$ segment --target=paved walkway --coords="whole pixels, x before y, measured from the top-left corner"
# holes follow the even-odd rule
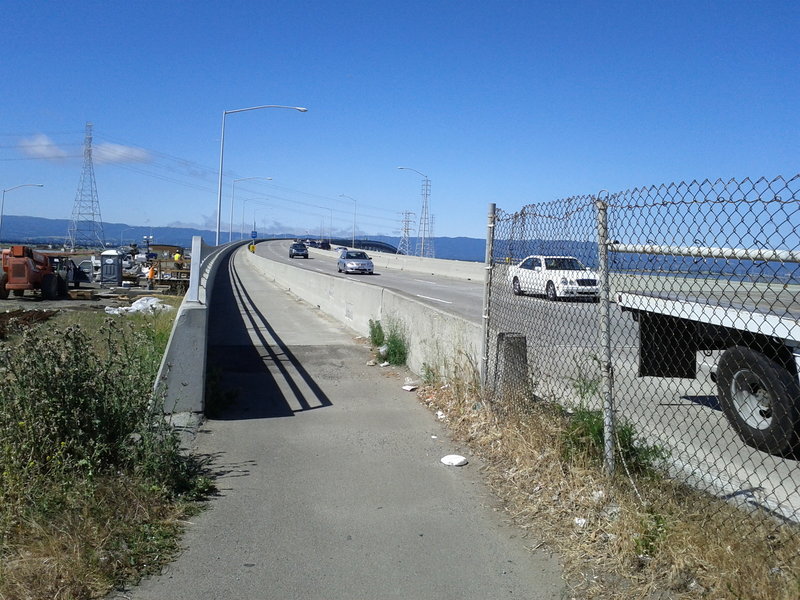
[[[238,397],[220,417],[206,422],[196,438],[197,451],[213,456],[220,491],[207,510],[193,519],[184,540],[187,549],[163,574],[114,597],[138,600],[276,599],[491,599],[502,598],[557,599],[562,597],[561,570],[556,560],[542,551],[530,552],[523,532],[508,524],[482,483],[478,460],[458,469],[440,464],[442,455],[465,452],[451,442],[435,417],[402,388],[407,371],[365,366],[371,355],[367,346],[347,330],[308,305],[253,274],[236,255],[220,268],[210,308],[209,367],[218,370],[223,387],[238,390]]]

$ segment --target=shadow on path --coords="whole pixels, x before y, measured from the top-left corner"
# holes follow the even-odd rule
[[[208,311],[209,316],[207,350],[207,387],[206,400],[211,418],[225,420],[288,417],[300,412],[330,406],[330,400],[277,334],[267,318],[258,308],[245,287],[230,255],[219,267]],[[257,343],[251,341],[251,333],[257,337]]]

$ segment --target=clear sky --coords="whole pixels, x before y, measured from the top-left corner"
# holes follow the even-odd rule
[[[430,208],[436,236],[485,237],[488,202],[512,212],[527,204],[570,196],[696,179],[790,176],[800,172],[800,4],[796,1],[541,2],[537,1],[236,1],[1,1],[3,26],[0,66],[0,187],[42,182],[44,188],[19,188],[6,193],[5,213],[70,219],[82,172],[85,122],[94,124],[94,167],[103,221],[143,225],[215,226],[222,111],[272,104],[308,107],[307,113],[271,108],[227,115],[222,228],[226,241],[234,178],[267,178],[236,182],[233,230],[239,232],[244,207],[248,230],[255,218],[260,235],[274,231],[317,232],[332,219],[333,234],[352,235],[354,203],[359,234],[399,235],[402,211],[421,212],[422,177],[404,166],[426,174],[431,180]]]

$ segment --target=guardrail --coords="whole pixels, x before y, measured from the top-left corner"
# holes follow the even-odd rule
[[[204,411],[205,397],[206,344],[208,320],[207,308],[210,302],[214,279],[221,259],[250,241],[235,242],[219,246],[206,245],[200,236],[193,236],[192,241],[192,257],[188,289],[178,310],[161,364],[154,388],[154,397],[162,399],[164,413],[200,413]]]
[[[250,266],[270,280],[283,287],[365,337],[369,335],[369,320],[380,321],[385,325],[393,320],[404,334],[409,352],[408,367],[416,373],[423,373],[427,367],[447,377],[466,368],[477,369],[481,340],[481,325],[429,306],[405,294],[327,274],[301,269],[252,254],[245,253]],[[321,255],[331,255],[325,251],[314,250]],[[483,266],[478,264],[479,272]]]

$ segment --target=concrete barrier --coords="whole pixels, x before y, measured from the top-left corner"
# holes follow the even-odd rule
[[[248,253],[247,260],[252,268],[258,273],[313,305],[363,336],[369,336],[369,320],[380,321],[386,329],[393,322],[405,336],[409,353],[407,363],[410,369],[419,375],[429,369],[447,378],[457,372],[463,373],[465,367],[476,369],[481,345],[481,329],[480,325],[430,306],[401,293],[337,276],[298,268]]]
[[[164,413],[203,413],[205,404],[205,380],[208,315],[207,309],[210,302],[214,279],[222,258],[248,242],[236,242],[220,246],[210,246],[205,244],[199,235],[192,238],[192,248],[189,287],[178,310],[161,364],[154,388],[154,397],[162,402]]]
[[[475,262],[429,258],[385,253],[374,251],[367,251],[377,271],[384,268],[469,280],[483,282],[485,269],[483,263]],[[309,248],[309,254],[331,257],[338,257],[338,253],[332,250],[328,251],[315,248]]]

